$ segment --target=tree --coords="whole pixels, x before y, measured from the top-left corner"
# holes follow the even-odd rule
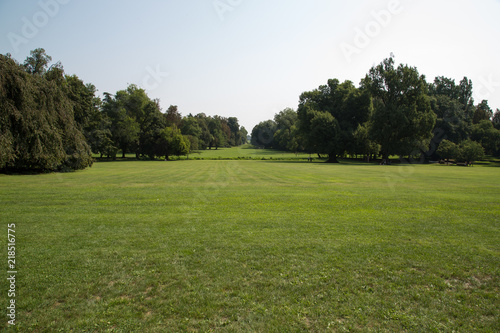
[[[156,156],[165,156],[165,160],[169,160],[169,157],[173,155],[179,156],[188,154],[190,151],[190,144],[188,139],[182,135],[180,130],[174,127],[167,127],[160,131],[160,134],[156,146],[156,150],[155,152]]]
[[[488,154],[497,156],[500,155],[500,130],[498,130],[494,127],[492,122],[488,120],[483,120],[474,125],[472,130],[471,139],[481,144],[484,148],[486,153]]]
[[[497,108],[493,116],[492,121],[493,124],[496,129],[500,130],[500,109]]]
[[[467,166],[472,166],[474,162],[480,160],[484,158],[484,148],[478,143],[471,140],[468,140],[463,142],[460,146],[459,151],[459,158],[464,161],[465,161]]]
[[[293,150],[293,148],[296,148],[294,144],[290,145],[288,144],[294,141],[294,136],[295,132],[293,131],[294,125],[296,129],[296,125],[298,120],[297,112],[290,108],[286,108],[275,115],[274,120],[276,124],[277,129],[274,136],[274,141],[277,148],[283,150]]]
[[[52,77],[44,78],[42,68],[46,68],[46,64],[37,67],[36,62],[32,70],[26,71],[26,67],[18,64],[9,57],[0,54],[0,169],[8,171],[22,172],[29,171],[41,172],[82,169],[92,165],[93,161],[90,148],[74,119],[72,102],[65,93],[61,84],[64,78],[62,71],[54,72]],[[33,56],[45,54],[32,52]],[[45,59],[51,59],[47,55]]]
[[[412,155],[416,152],[423,152],[427,150],[433,136],[432,131],[436,121],[436,115],[432,112],[427,92],[427,84],[424,76],[420,76],[416,68],[405,65],[400,65],[395,69],[393,58],[388,58],[377,66],[371,68],[368,75],[362,81],[362,86],[372,93],[374,100],[374,112],[371,122],[371,136],[380,145],[384,160],[388,159],[390,155]]]
[[[269,120],[262,122],[255,126],[252,131],[251,136],[251,144],[257,147],[261,147],[266,149],[273,148],[275,144],[274,142],[274,138],[277,128],[276,123],[272,120]]]
[[[491,108],[489,107],[488,102],[487,100],[483,100],[476,108],[473,119],[473,124],[477,124],[483,120],[490,120],[493,116],[493,112]]]
[[[340,154],[338,153],[340,136],[340,127],[338,122],[330,113],[326,112],[311,110],[312,118],[310,126],[310,130],[307,141],[311,150],[319,154],[328,154],[329,157],[328,162],[333,163],[338,163],[337,156]]]
[[[459,147],[454,143],[448,140],[443,140],[440,144],[438,149],[437,152],[441,157],[441,158],[445,159],[448,164],[450,159],[456,159],[459,155]]]
[[[298,115],[298,128],[299,136],[304,139],[304,147],[311,152],[320,153],[314,149],[319,149],[318,140],[311,136],[313,118],[317,116],[316,112],[327,112],[334,118],[337,125],[335,127],[336,135],[329,138],[323,138],[332,142],[325,142],[325,147],[331,147],[335,146],[335,149],[330,151],[328,162],[336,162],[337,158],[354,149],[354,134],[359,125],[368,121],[372,112],[372,100],[367,90],[356,88],[351,81],[346,81],[341,83],[336,79],[329,79],[327,85],[323,85],[312,91],[301,94],[297,113]],[[336,153],[336,157],[331,155]]]
[[[37,49],[30,51],[30,56],[26,58],[24,63],[24,67],[27,72],[31,74],[42,75],[46,72],[49,64],[53,58],[46,54],[45,50],[42,48],[37,48]]]
[[[172,105],[167,109],[167,111],[165,114],[166,122],[167,126],[171,127],[174,126],[178,128],[180,128],[182,120],[182,117],[178,110],[178,106]]]
[[[379,145],[370,139],[369,122],[362,125],[360,124],[357,129],[354,133],[354,154],[360,154],[364,155],[367,162],[371,161],[370,160],[371,156],[375,156],[379,154],[380,149]]]

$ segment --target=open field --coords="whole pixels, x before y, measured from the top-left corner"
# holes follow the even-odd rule
[[[304,153],[300,153],[296,154],[291,152],[273,150],[271,149],[257,149],[251,145],[247,144],[239,147],[224,148],[205,150],[200,151],[190,154],[190,158],[199,159],[232,159],[236,158],[249,159],[258,159],[297,160],[306,160],[311,155]]]
[[[16,223],[17,261],[17,330],[21,332],[207,332],[398,331],[445,332],[500,332],[500,167],[463,168],[434,165],[379,166],[350,163],[335,165],[286,161],[207,161],[148,162],[140,161],[97,163],[90,169],[74,173],[14,176],[0,175],[1,226],[4,234],[0,239],[6,273],[7,224]],[[7,281],[3,278],[0,283],[2,308],[7,306]],[[6,327],[7,317],[2,315],[1,329]]]

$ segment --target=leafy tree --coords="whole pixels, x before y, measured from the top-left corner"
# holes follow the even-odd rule
[[[274,120],[276,124],[277,129],[274,136],[274,141],[277,148],[283,150],[290,150],[292,151],[298,148],[297,142],[293,143],[296,132],[294,132],[294,127],[296,130],[296,127],[298,120],[297,112],[290,108],[286,108],[275,115]]]
[[[154,101],[149,101],[143,110],[144,117],[141,126],[139,134],[139,142],[138,155],[147,156],[151,159],[155,159],[157,157],[164,156],[163,152],[158,152],[158,142],[164,130],[167,126],[167,121],[163,114],[161,113],[159,105]],[[176,128],[174,124],[171,128]]]
[[[299,134],[304,140],[304,144],[307,150],[318,153],[317,149],[323,150],[324,147],[336,147],[329,154],[328,162],[336,162],[338,157],[343,155],[347,152],[353,152],[355,147],[354,141],[354,134],[359,125],[368,121],[372,112],[372,100],[367,90],[363,89],[357,89],[350,80],[340,84],[337,79],[330,79],[327,85],[320,86],[318,89],[308,92],[303,93],[300,97],[299,107],[297,112],[298,116],[298,128]],[[327,112],[334,118],[337,124],[335,136],[329,137],[330,142],[325,142],[323,147],[318,146],[318,140],[311,135],[312,131],[312,121],[317,116],[316,112]],[[320,133],[323,131],[316,131],[315,133]]]
[[[488,102],[487,100],[483,100],[479,105],[477,105],[474,115],[473,122],[475,124],[477,124],[483,120],[490,120],[493,116],[493,112],[491,108],[489,107]]]
[[[465,107],[456,99],[451,99],[450,97],[443,95],[436,95],[431,98],[431,102],[432,108],[437,117],[435,129],[439,129],[441,135],[456,143],[460,142],[468,138],[470,134],[472,123],[472,116],[468,115]]]
[[[182,117],[178,110],[178,106],[172,105],[167,109],[167,111],[165,114],[166,122],[167,126],[171,127],[175,126],[176,128],[180,128],[182,120]]]
[[[31,74],[43,75],[47,70],[48,66],[53,58],[46,54],[45,50],[42,48],[37,48],[37,49],[30,51],[30,56],[26,58],[24,63],[24,67],[27,72]]]
[[[19,172],[28,171],[44,172],[49,171],[82,169],[92,165],[93,161],[90,148],[74,119],[72,103],[65,93],[61,84],[63,76],[62,71],[52,72],[53,76],[44,77],[46,65],[40,66],[34,65],[33,69],[27,71],[25,66],[21,66],[9,57],[0,55],[0,128],[0,169]],[[35,53],[31,53],[44,55],[44,52]]]
[[[484,148],[478,143],[471,140],[467,140],[462,143],[459,148],[459,159],[465,161],[468,166],[472,166],[474,162],[480,160],[484,158]]]
[[[499,156],[500,152],[500,130],[496,129],[491,121],[487,120],[483,120],[474,125],[471,137],[471,139],[481,144],[485,149],[485,153],[492,155]]]
[[[492,121],[493,124],[496,129],[500,130],[500,109],[496,109],[496,110],[493,116]]]
[[[433,136],[432,131],[436,121],[436,115],[432,112],[427,92],[427,86],[424,76],[420,76],[416,68],[405,65],[394,66],[394,58],[388,58],[378,65],[371,68],[368,75],[362,81],[362,86],[371,92],[374,99],[374,112],[371,122],[371,136],[380,145],[384,160],[391,155],[412,155],[416,151],[422,152],[426,151]]]
[[[241,126],[240,129],[241,144],[246,144],[248,140],[248,132],[244,126]]]
[[[245,143],[246,143],[248,133],[244,127],[240,127],[238,119],[235,117],[230,117],[228,118],[227,119],[227,124],[231,132],[231,137],[229,143],[232,146],[239,146]]]
[[[223,147],[228,144],[228,140],[230,136],[230,130],[226,122],[220,117],[216,116],[207,118],[207,124],[210,134],[210,140],[208,144],[209,150],[214,146],[217,150],[219,147]]]
[[[277,124],[272,120],[269,120],[262,122],[255,126],[252,131],[251,136],[251,144],[257,147],[261,147],[267,149],[274,148],[275,143],[274,142],[274,137],[277,130]]]
[[[126,153],[130,152],[133,149],[137,149],[140,130],[139,123],[132,117],[127,112],[124,106],[124,95],[122,92],[118,92],[116,98],[105,92],[105,97],[103,103],[103,112],[110,121],[110,130],[114,146],[122,150],[122,157],[124,158]]]
[[[155,154],[158,156],[165,156],[165,159],[168,161],[170,156],[174,155],[179,156],[188,154],[190,150],[190,144],[188,139],[182,135],[180,130],[174,127],[167,127],[161,130],[157,141]]]
[[[459,155],[459,148],[455,143],[448,140],[443,140],[440,144],[438,149],[437,152],[441,157],[441,158],[445,159],[448,164],[449,162],[450,161],[448,160],[457,158]]]
[[[357,129],[354,133],[354,142],[355,146],[354,151],[355,154],[360,154],[364,155],[368,163],[371,157],[372,156],[377,156],[380,150],[380,146],[376,143],[370,139],[369,123],[368,122],[362,125],[360,124]]]
[[[307,141],[311,150],[319,154],[329,154],[329,162],[334,163],[338,163],[337,156],[339,155],[340,127],[338,121],[328,112],[324,112],[311,110],[312,118],[310,125],[310,130]]]

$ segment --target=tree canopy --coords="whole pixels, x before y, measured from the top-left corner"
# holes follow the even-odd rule
[[[415,67],[401,64],[396,66],[393,56],[372,67],[357,87],[350,81],[341,82],[336,79],[329,79],[327,84],[301,94],[297,110],[286,109],[275,115],[275,119],[262,122],[256,126],[252,132],[252,143],[257,146],[328,155],[328,162],[337,162],[339,157],[362,155],[367,161],[378,156],[386,160],[391,156],[409,157],[420,156],[421,161],[433,158],[454,159],[465,159],[462,154],[450,153],[450,143],[463,150],[469,149],[478,152],[477,145],[482,146],[487,154],[500,156],[500,109],[493,113],[486,100],[474,106],[472,81],[465,77],[457,84],[455,80],[441,76],[435,78],[434,82],[428,83]],[[440,144],[445,145],[439,150]]]
[[[132,84],[114,94],[104,93],[103,100],[97,96],[97,88],[91,84],[86,84],[75,75],[66,75],[60,62],[51,65],[52,58],[41,48],[32,51],[22,65],[7,55],[0,55],[0,170],[4,172],[40,172],[83,169],[93,164],[93,154],[115,158],[119,151],[124,158],[129,153],[135,154],[136,158],[167,159],[174,155],[186,155],[192,150],[240,145],[246,142],[247,131],[240,126],[236,117],[207,116],[201,113],[195,116],[182,117],[177,106],[172,105],[163,114],[159,100],[150,99],[145,90]]]
[[[0,55],[0,129],[0,169],[16,172],[34,171],[38,172],[82,169],[93,164],[90,148],[74,117],[75,102],[70,99],[64,84],[65,80],[60,66],[55,67],[47,70],[49,58],[43,49],[36,49],[26,61],[24,66],[17,63],[8,56]]]

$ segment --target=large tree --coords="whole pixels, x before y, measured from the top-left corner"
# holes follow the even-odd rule
[[[371,98],[367,90],[356,88],[351,81],[346,81],[341,83],[336,79],[330,79],[327,85],[323,85],[313,91],[305,92],[301,95],[297,114],[299,122],[298,130],[299,134],[304,140],[304,146],[310,153],[329,154],[328,162],[338,162],[338,158],[348,152],[352,152],[355,148],[354,134],[360,125],[368,121],[372,111],[372,103]],[[319,119],[325,120],[324,128],[320,128]],[[324,136],[329,132],[332,136]],[[329,116],[320,114],[326,112]]]
[[[416,68],[405,65],[396,66],[392,57],[373,67],[362,81],[362,86],[370,91],[374,99],[374,112],[371,122],[371,135],[376,142],[380,144],[383,158],[388,159],[390,155],[413,155],[417,152],[421,153],[427,151],[431,140],[433,136],[432,131],[436,121],[436,116],[432,111],[427,92],[428,87],[424,76],[420,76]]]
[[[293,139],[296,133],[296,128],[298,120],[297,112],[290,108],[286,108],[275,115],[274,120],[276,124],[277,128],[276,132],[274,136],[274,141],[277,148],[283,150],[293,150],[297,149],[296,144],[296,140]]]
[[[275,147],[274,137],[277,129],[276,123],[272,120],[268,120],[260,123],[253,128],[251,135],[251,144],[257,147],[265,148],[267,149]]]
[[[26,62],[30,66],[21,66],[9,57],[0,54],[0,169],[19,172],[30,171],[44,172],[49,171],[81,169],[91,165],[93,161],[90,148],[75,121],[73,111],[73,103],[67,96],[61,84],[64,80],[64,74],[61,67],[55,67],[53,71],[46,71],[48,63],[44,60],[39,63],[28,58]],[[50,59],[44,52],[38,52],[41,58]]]

